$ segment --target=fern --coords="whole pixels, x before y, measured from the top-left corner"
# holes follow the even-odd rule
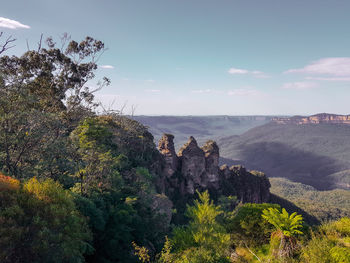
[[[282,212],[275,208],[264,209],[263,212],[262,217],[275,227],[276,229],[281,231],[285,236],[289,237],[294,236],[298,234],[302,234],[304,233],[300,230],[302,227],[303,219],[301,215],[300,215],[295,212],[290,215],[288,213],[283,207]]]

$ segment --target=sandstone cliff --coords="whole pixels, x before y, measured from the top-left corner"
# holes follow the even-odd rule
[[[306,124],[318,124],[322,123],[335,124],[345,124],[350,125],[350,115],[337,115],[333,114],[321,113],[322,114],[318,114],[310,116],[296,116],[288,118],[288,117],[277,118],[273,118],[272,121],[279,124],[295,124],[299,125]]]
[[[208,190],[214,198],[221,195],[236,195],[241,202],[252,202],[257,203],[268,202],[270,197],[269,189],[270,185],[268,178],[263,173],[254,171],[250,172],[241,166],[233,166],[229,168],[227,165],[219,167],[219,148],[214,141],[208,141],[204,146],[200,148],[195,139],[191,136],[186,144],[180,150],[176,155],[173,142],[174,136],[165,133],[159,142],[159,150],[164,160],[164,162],[159,188],[171,198],[175,196],[193,196],[197,190],[201,191]]]

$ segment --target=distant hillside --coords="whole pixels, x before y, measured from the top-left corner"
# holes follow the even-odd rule
[[[249,169],[257,169],[261,170],[271,177],[284,177],[292,180],[298,182],[311,185],[319,189],[326,189],[339,188],[350,189],[350,171],[345,171],[350,169],[350,125],[344,124],[325,123],[323,122],[315,124],[309,123],[300,125],[293,122],[278,123],[274,121],[264,125],[254,128],[239,136],[230,136],[225,138],[221,138],[218,142],[223,157],[234,160],[232,163],[245,165]]]
[[[350,115],[342,115],[323,113],[322,113],[310,116],[305,116],[283,117],[279,117],[273,118],[273,122],[275,122],[281,124],[296,124],[300,125],[305,124],[318,124],[322,123],[335,124],[346,124],[350,125]]]
[[[201,144],[210,139],[217,140],[217,139],[231,135],[238,135],[244,133],[250,129],[270,122],[275,117],[271,116],[135,116],[132,118],[149,127],[150,132],[154,135],[156,144],[164,133],[169,133],[175,135],[175,146],[177,150],[187,141],[190,136],[194,136],[197,140],[199,144]]]
[[[270,192],[290,201],[305,211],[305,212],[321,221],[333,220],[345,216],[350,216],[350,191],[338,189],[329,191],[318,191],[314,188],[310,186],[299,183],[295,183],[283,178],[270,178],[271,187]]]

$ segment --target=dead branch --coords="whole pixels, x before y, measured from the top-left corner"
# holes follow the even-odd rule
[[[1,54],[9,49],[14,47],[15,45],[10,44],[17,40],[11,36],[13,35],[11,35],[5,40],[4,44],[0,44],[0,54]],[[0,39],[3,35],[3,32],[0,32]]]

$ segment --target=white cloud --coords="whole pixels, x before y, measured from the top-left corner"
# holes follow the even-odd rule
[[[30,27],[31,26],[25,25],[17,21],[2,17],[0,17],[0,28],[19,29],[17,28],[20,28],[29,29]]]
[[[98,67],[101,67],[99,68],[106,69],[114,69],[114,66],[110,65],[102,65]]]
[[[305,77],[305,79],[310,80],[328,81],[346,81],[344,82],[350,81],[350,77]]]
[[[282,87],[284,89],[291,89],[302,90],[309,89],[317,87],[317,84],[313,82],[293,82],[289,83],[284,83]]]
[[[148,89],[144,91],[154,93],[157,93],[161,91],[158,89]]]
[[[230,68],[228,71],[229,74],[248,74],[249,72],[248,70],[235,68]]]
[[[204,89],[206,90],[200,89],[202,90],[193,90],[190,92],[195,93],[210,93],[213,91],[210,89]]]
[[[232,96],[256,96],[260,94],[259,91],[252,89],[236,89],[234,90],[229,91],[228,90],[227,95]]]
[[[305,67],[298,69],[291,69],[284,72],[286,73],[303,73],[307,74],[326,75],[340,77],[346,77],[346,76],[350,77],[350,57],[332,57],[328,58],[323,58],[313,62],[310,64],[305,66]]]
[[[268,78],[270,77],[263,72],[255,70],[251,71],[244,69],[234,68],[230,68],[228,71],[229,74],[236,75],[243,75],[248,74],[254,76],[256,78]]]
[[[154,83],[156,81],[152,79],[148,79],[146,80],[145,81],[145,82]]]

